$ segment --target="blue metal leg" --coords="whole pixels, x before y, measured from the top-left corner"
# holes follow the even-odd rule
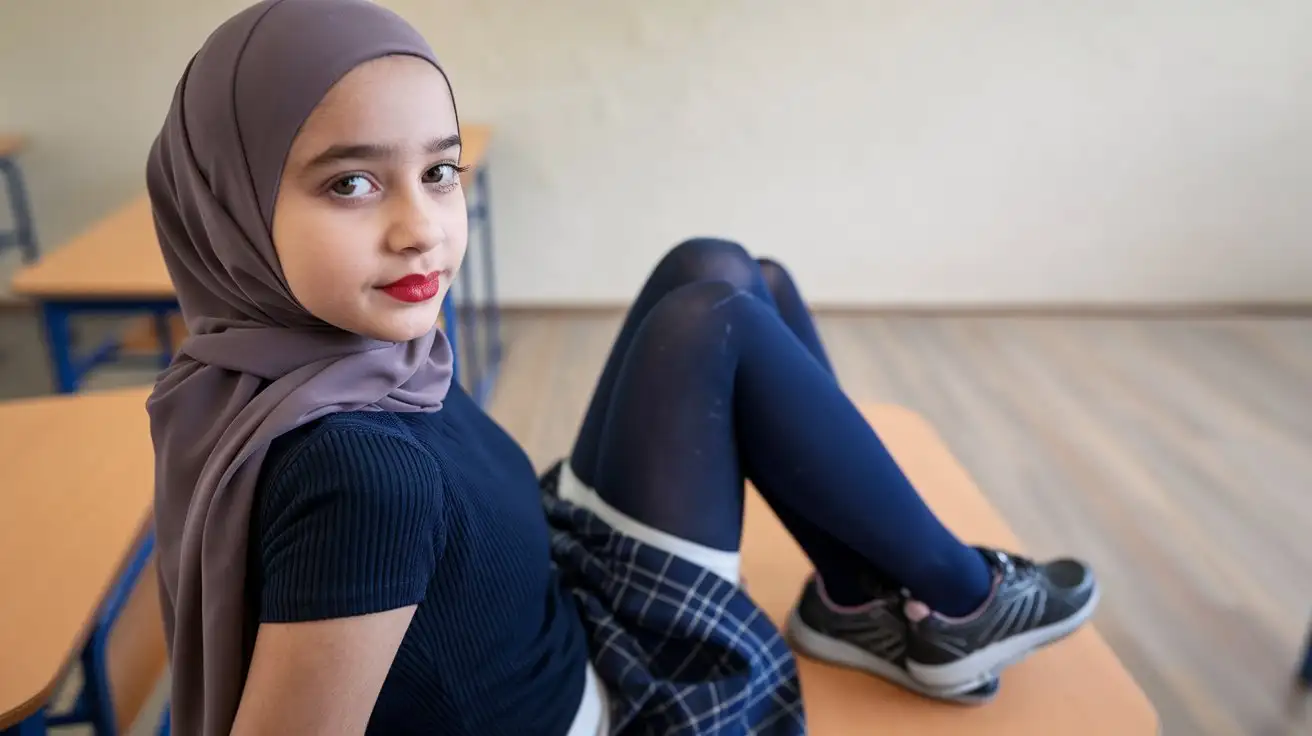
[[[45,302],[40,305],[50,359],[54,375],[55,391],[66,394],[77,392],[78,374],[73,361],[73,348],[69,322],[70,312],[61,303]]]
[[[102,625],[97,628],[82,655],[82,667],[85,680],[83,687],[88,719],[94,729],[97,736],[117,736],[117,726],[108,678],[107,653],[109,626]]]
[[[21,171],[16,162],[9,158],[2,158],[0,162],[0,172],[6,177],[11,210],[15,221],[14,241],[22,248],[25,262],[32,263],[38,259],[39,253],[31,211]],[[0,247],[11,242],[7,239],[0,238]]]
[[[477,327],[477,308],[473,298],[473,289],[469,286],[473,275],[467,270],[463,270],[460,275],[459,284],[459,299],[462,303],[456,308],[461,326],[462,349],[460,354],[467,370],[463,385],[469,393],[477,401],[478,387],[482,374],[482,368],[479,350],[479,339]]]
[[[170,707],[166,704],[161,717],[161,721],[158,729],[157,736],[170,736],[171,732],[171,712]]]
[[[480,257],[479,267],[482,272],[482,294],[478,292],[474,275],[467,270],[462,272],[460,282],[463,310],[464,344],[462,353],[467,370],[466,386],[477,403],[485,405],[498,367],[502,349],[500,338],[499,311],[495,286],[495,268],[490,211],[490,200],[486,167],[476,171],[468,213],[471,229],[478,230]]]
[[[1310,628],[1305,646],[1302,665],[1300,670],[1299,677],[1303,685],[1312,689],[1312,628]]]
[[[41,710],[25,719],[17,724],[6,729],[0,732],[0,736],[47,736],[47,724],[45,711]]]
[[[107,597],[101,609],[100,626],[108,631],[117,620],[133,591],[155,547],[155,537],[153,531],[148,534],[134,553],[126,568]]]
[[[496,297],[496,287],[493,231],[490,210],[490,201],[487,168],[480,168],[476,176],[476,187],[478,192],[480,224],[483,256],[484,287],[486,292],[488,315],[487,323],[490,335],[489,353],[492,363],[498,362],[501,356],[501,345],[499,323],[499,304]]]
[[[478,400],[480,404],[485,403],[498,370],[502,354],[499,311],[496,288],[492,220],[490,210],[491,201],[487,170],[485,166],[477,171],[475,183],[477,193],[483,262],[482,267],[484,279],[485,301],[483,318],[486,349],[486,371],[481,377]]]
[[[453,354],[453,374],[452,379],[453,383],[460,383],[460,374],[458,341],[459,333],[457,312],[451,290],[449,289],[444,299],[442,307],[443,320],[445,324],[445,332]]]

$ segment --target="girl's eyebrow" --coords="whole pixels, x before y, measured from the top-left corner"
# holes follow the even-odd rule
[[[397,156],[400,150],[397,146],[385,144],[367,143],[333,144],[316,156],[306,165],[306,169],[314,169],[345,160],[379,160]],[[437,154],[461,146],[461,140],[458,134],[431,140],[423,147],[426,154]]]

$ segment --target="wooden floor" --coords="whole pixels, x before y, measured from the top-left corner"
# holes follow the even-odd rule
[[[1289,682],[1312,612],[1312,320],[1244,319],[1199,321],[845,316],[822,318],[821,329],[840,379],[854,399],[902,403],[926,415],[1034,553],[1087,555],[1098,567],[1107,587],[1096,623],[1159,709],[1167,736],[1213,734],[1256,736],[1312,733],[1312,716],[1297,713]],[[618,317],[519,316],[507,325],[508,356],[492,402],[492,412],[542,465],[567,450],[618,324]]]
[[[825,316],[819,323],[841,380],[855,399],[902,403],[926,415],[1035,554],[1082,554],[1097,564],[1107,589],[1096,623],[1159,709],[1167,736],[1312,734],[1312,715],[1295,715],[1289,693],[1290,676],[1312,614],[1312,320],[1115,320]],[[490,409],[541,465],[567,450],[618,324],[618,317],[573,316],[515,316],[506,322],[507,356]],[[50,384],[38,332],[30,315],[0,313],[0,395],[45,394]],[[152,381],[153,369],[106,373],[91,382],[92,388]]]

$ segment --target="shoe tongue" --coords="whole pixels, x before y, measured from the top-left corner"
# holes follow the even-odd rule
[[[1004,576],[1031,574],[1035,568],[1034,563],[1027,558],[1016,556],[1001,550],[989,549],[981,551],[989,565]]]
[[[1013,560],[1009,554],[1004,551],[990,548],[977,547],[977,549],[988,565],[995,569],[1004,570],[1014,566]]]

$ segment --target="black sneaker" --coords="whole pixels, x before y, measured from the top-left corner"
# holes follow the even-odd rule
[[[963,692],[946,693],[917,681],[907,670],[908,623],[903,612],[904,597],[896,591],[881,590],[871,602],[857,607],[839,607],[828,601],[817,578],[813,575],[807,582],[787,622],[786,634],[796,650],[815,659],[868,672],[909,690],[931,698],[961,704],[981,704],[994,699],[1000,687],[997,677],[988,677],[978,686]]]
[[[994,572],[994,590],[978,611],[962,618],[951,618],[931,611],[924,604],[910,600],[905,609],[912,630],[907,656],[907,670],[916,679],[937,690],[950,693],[970,690],[984,677],[989,677],[1034,652],[1071,634],[1092,615],[1098,601],[1100,589],[1090,566],[1077,560],[1061,559],[1041,564],[994,549],[978,548]]]

